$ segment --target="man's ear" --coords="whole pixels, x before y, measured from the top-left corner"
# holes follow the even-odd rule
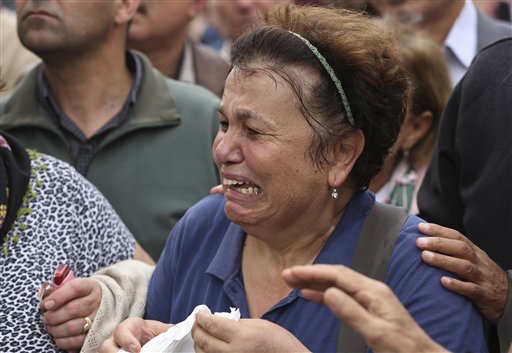
[[[115,24],[123,24],[127,23],[131,21],[137,10],[140,4],[141,0],[117,0],[118,5],[116,14],[115,19]]]
[[[407,118],[401,130],[400,134],[402,134],[400,139],[401,143],[399,147],[402,150],[407,151],[411,149],[427,134],[430,129],[432,125],[433,118],[433,114],[430,110],[426,110],[417,115],[412,115]]]
[[[329,172],[329,186],[334,187],[340,187],[346,181],[363,150],[365,145],[365,137],[362,130],[358,129],[352,133],[341,142],[336,145],[332,153],[332,163]]]
[[[192,19],[193,19],[198,15],[205,10],[206,6],[207,6],[208,0],[194,0],[193,4],[190,6],[187,12],[188,16]]]

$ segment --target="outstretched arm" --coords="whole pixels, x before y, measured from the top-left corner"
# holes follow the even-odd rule
[[[426,351],[435,352],[447,352],[443,348],[433,341],[415,322],[388,286],[381,282],[369,278],[355,271],[343,266],[326,265],[295,266],[282,272],[286,282],[291,286],[302,289],[303,295],[310,300],[327,305],[339,318],[343,320],[362,336],[365,341],[376,352],[419,352]]]

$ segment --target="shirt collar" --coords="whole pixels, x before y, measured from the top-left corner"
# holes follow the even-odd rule
[[[230,224],[223,239],[215,256],[205,272],[216,276],[225,282],[231,277],[237,274],[241,264],[241,254],[246,235],[242,228],[238,225],[231,223]]]
[[[358,191],[354,196],[349,203],[342,218],[320,252],[314,263],[339,264],[347,266],[351,266],[351,255],[355,250],[360,229],[365,218],[369,213],[375,201],[373,193],[366,191]],[[241,262],[241,254],[246,235],[243,229],[238,225],[231,223],[228,228],[215,256],[207,268],[206,273],[212,274],[225,282],[234,277],[239,273]]]
[[[134,74],[134,80],[125,104],[128,103],[131,105],[135,103],[142,84],[142,80],[143,70],[142,65],[141,58],[129,51],[126,51],[126,61],[127,67],[130,72]],[[44,71],[43,69],[44,65],[40,66],[37,82],[37,89],[38,97],[43,99],[49,102],[55,108],[57,104],[46,79],[44,76]]]
[[[184,48],[183,55],[180,67],[180,71],[178,76],[178,80],[190,83],[196,83],[196,79],[195,74],[193,62],[194,58],[193,57],[192,45],[188,39],[185,42]]]
[[[469,67],[477,52],[477,11],[474,4],[471,0],[466,0],[460,14],[459,15],[452,26],[444,44],[445,50],[449,48],[458,61],[467,68]]]

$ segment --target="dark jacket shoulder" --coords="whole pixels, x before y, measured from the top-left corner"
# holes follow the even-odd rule
[[[194,66],[197,84],[207,88],[216,94],[217,96],[221,97],[224,89],[225,81],[229,72],[230,67],[229,63],[216,52],[206,46],[191,40],[193,54]]]

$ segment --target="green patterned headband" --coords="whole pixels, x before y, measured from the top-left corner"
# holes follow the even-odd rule
[[[333,69],[329,64],[325,58],[318,50],[309,40],[294,32],[288,31],[303,41],[307,46],[311,52],[315,55],[322,65],[328,74],[335,85],[341,97],[343,105],[347,118],[349,122],[352,126],[356,127],[354,119],[350,108],[349,103],[342,86],[340,81],[336,75]]]

